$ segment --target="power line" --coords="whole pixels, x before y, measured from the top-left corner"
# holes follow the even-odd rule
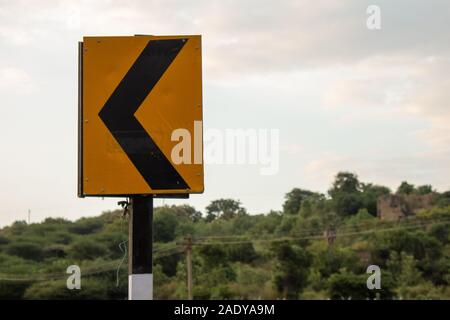
[[[238,240],[251,236],[234,236],[226,236],[224,237],[220,236],[200,237],[191,242],[191,245],[196,246],[221,245],[233,245],[253,243],[268,243],[305,240],[317,240],[324,239],[324,235],[320,232],[315,234],[300,236],[287,236],[275,238],[265,238],[242,240]],[[396,231],[400,230],[415,229],[435,225],[444,224],[450,222],[450,218],[444,218],[430,221],[412,221],[415,223],[409,223],[399,226],[388,228],[373,228],[365,230],[349,232],[337,232],[338,237],[349,237],[366,234],[371,234]],[[25,282],[48,281],[52,280],[65,279],[67,274],[58,273],[48,274],[34,274],[28,277],[24,277],[16,274],[0,274],[0,281]],[[83,275],[91,275],[116,270],[118,265],[122,259],[111,261],[100,265],[87,267],[83,271]],[[160,248],[153,250],[156,254],[154,260],[178,254],[185,253],[184,243],[179,243],[175,247]],[[233,239],[229,241],[207,241],[211,239],[220,239],[223,238]]]
[[[58,280],[64,279],[68,277],[68,274],[64,273],[35,274],[25,277],[21,275],[15,274],[6,274],[0,273],[0,281],[25,282],[32,282]],[[102,264],[85,268],[84,267],[82,271],[82,275],[93,275],[105,272],[116,270],[122,259],[118,259]],[[183,253],[185,248],[175,247],[163,251],[163,253],[155,255],[154,260],[173,255]]]
[[[350,224],[338,226],[336,228],[337,231],[346,231],[363,227],[367,227],[369,225],[373,223],[379,223],[379,221],[373,221],[367,220],[369,221],[363,221],[356,224]],[[233,239],[248,238],[253,235],[222,235],[220,236],[202,236],[196,237],[196,240],[223,239]],[[299,232],[289,234],[289,236],[301,236],[314,235],[318,232],[323,232],[323,228],[314,227],[312,228],[307,228]],[[420,220],[419,218],[415,218],[399,223],[404,226],[429,223],[430,222]],[[442,221],[442,222],[446,221],[450,222],[450,218],[444,218],[440,219],[436,219],[431,221]],[[398,225],[399,222],[382,222],[391,225]]]
[[[194,242],[193,245],[226,245],[241,244],[254,243],[277,242],[291,241],[308,240],[312,240],[323,239],[325,235],[322,234],[318,234],[300,237],[288,236],[276,238],[269,238],[242,240],[220,241],[216,241]],[[367,234],[386,232],[402,230],[419,228],[421,227],[439,224],[444,224],[448,222],[448,220],[444,220],[446,221],[427,223],[413,224],[399,227],[385,228],[371,229],[351,232],[337,233],[337,237],[344,237]],[[246,236],[247,238],[250,236]]]

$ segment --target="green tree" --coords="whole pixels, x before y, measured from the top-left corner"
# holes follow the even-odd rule
[[[176,275],[178,262],[180,261],[181,257],[180,255],[170,255],[164,256],[164,255],[160,257],[159,257],[157,261],[158,261],[158,265],[160,265],[161,269],[165,276],[170,277],[172,277]]]
[[[416,260],[422,261],[427,258],[428,259],[437,259],[441,257],[442,253],[442,244],[434,238],[422,231],[411,232],[405,231],[392,232],[392,233],[388,235],[389,247],[391,251],[396,251],[399,253],[403,251],[413,256]]]
[[[413,184],[409,184],[407,181],[403,181],[397,189],[396,193],[399,194],[407,195],[412,194],[415,190],[415,188]]]
[[[206,270],[208,269],[212,269],[216,266],[221,265],[227,265],[228,263],[227,254],[224,246],[218,245],[207,245],[205,246],[201,246],[199,249],[200,256],[203,258],[205,271]]]
[[[347,172],[339,172],[336,176],[331,188],[329,189],[328,194],[331,196],[333,205],[335,211],[339,216],[344,217],[356,214],[364,205],[363,199],[361,191],[362,189],[362,185],[359,181],[357,175]]]
[[[400,298],[407,299],[410,297],[410,288],[420,285],[425,283],[421,273],[417,267],[417,262],[412,255],[408,255],[407,253],[403,252],[400,253],[393,251],[390,258],[387,263],[387,267],[393,275],[395,280],[396,280],[397,286],[396,292]]]
[[[178,226],[178,221],[179,219],[173,209],[167,206],[156,208],[154,216],[154,238],[155,242],[169,242],[174,240],[176,236],[176,230]]]
[[[329,189],[328,193],[332,198],[338,194],[345,193],[349,194],[350,193],[356,193],[361,191],[362,186],[356,174],[348,172],[339,172],[336,176],[331,188]]]
[[[450,191],[447,191],[440,194],[438,194],[436,201],[436,205],[441,208],[450,207]]]
[[[182,205],[174,206],[172,206],[172,208],[178,216],[187,218],[189,220],[193,222],[199,222],[202,217],[202,213],[191,206],[186,204]]]
[[[247,214],[246,209],[242,207],[240,202],[232,199],[220,199],[212,201],[206,208],[207,215],[206,220],[211,221],[220,218],[227,220],[235,217],[238,215],[243,215]]]
[[[420,187],[419,185],[415,191],[417,194],[424,195],[429,194],[434,192],[434,191],[431,185],[421,185]]]
[[[200,259],[200,268],[196,268],[195,263],[196,260],[194,256],[194,264],[193,268],[198,270],[194,273],[197,275],[195,282],[199,284],[208,287],[211,295],[217,292],[217,288],[236,280],[236,273],[229,260],[225,246],[219,245],[207,245],[199,247],[198,251]]]
[[[375,185],[371,183],[365,184],[363,182],[362,187],[362,201],[363,207],[367,209],[367,210],[371,215],[376,216],[377,214],[377,201],[379,197],[383,195],[390,194],[391,190],[388,188],[384,186]]]
[[[309,268],[312,262],[312,256],[307,251],[300,247],[293,245],[292,246],[287,243],[275,243],[271,249],[277,260],[275,268],[275,274],[274,283],[277,290],[285,299],[297,299],[307,283]]]
[[[289,192],[285,195],[285,201],[283,205],[283,212],[289,214],[298,214],[302,204],[306,199],[308,199],[314,195],[318,195],[317,194],[311,191],[303,189],[298,188],[294,188]]]
[[[332,200],[333,201],[334,209],[338,216],[342,217],[346,217],[351,216],[357,214],[360,209],[364,206],[363,200],[361,194],[357,193],[345,193],[343,192],[335,194]]]

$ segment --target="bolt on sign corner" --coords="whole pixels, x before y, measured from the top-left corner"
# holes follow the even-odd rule
[[[85,37],[79,44],[79,108],[78,193],[79,197],[92,196],[117,196],[155,194],[178,194],[203,193],[204,183],[202,121],[202,77],[201,36],[197,35],[188,36],[137,36],[115,37]],[[173,132],[182,132],[187,134],[180,135]]]

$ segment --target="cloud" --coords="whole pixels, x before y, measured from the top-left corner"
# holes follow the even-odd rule
[[[447,153],[450,157],[450,80],[447,76],[450,72],[450,56],[445,57],[432,57],[420,66],[417,73],[416,88],[405,105],[405,109],[427,119],[430,123],[429,127],[418,132],[418,137],[424,140],[432,146],[436,150]]]
[[[9,67],[0,68],[0,92],[9,93],[22,94],[26,94],[31,93],[36,91],[36,87],[32,80],[30,75],[25,71],[17,68]]]
[[[285,152],[288,155],[294,155],[299,156],[304,150],[304,146],[298,143],[282,143],[280,146],[280,150],[281,152]]]
[[[450,175],[450,168],[447,154],[427,153],[418,153],[412,155],[392,154],[380,154],[350,155],[345,156],[329,153],[325,153],[320,157],[309,162],[300,173],[301,173],[305,182],[324,192],[331,184],[336,174],[341,171],[348,171],[358,174],[360,181],[386,185],[394,191],[401,182],[406,180],[412,183],[420,185],[432,183],[440,191],[450,190],[450,185],[448,178]],[[321,181],[317,184],[315,181]]]
[[[326,88],[323,97],[324,106],[336,108],[342,107],[363,108],[375,108],[379,109],[388,107],[391,110],[399,106],[406,98],[405,96],[414,89],[414,85],[412,77],[417,73],[416,67],[417,61],[412,59],[406,59],[400,56],[376,57],[363,60],[351,65],[336,69],[335,72],[340,75],[334,79]]]
[[[422,1],[418,0],[378,1],[382,16],[382,29],[378,31],[368,30],[366,26],[366,8],[373,3],[369,1],[345,0],[332,2],[324,0],[314,1],[314,6],[307,0],[284,0],[275,5],[269,0],[223,1],[205,0],[189,2],[171,0],[87,1],[43,1],[38,2],[18,1],[3,3],[0,13],[0,40],[24,44],[62,35],[60,29],[77,30],[82,34],[178,34],[199,33],[204,35],[204,58],[205,70],[212,78],[232,74],[260,73],[297,70],[353,64],[363,60],[381,55],[427,56],[450,51],[450,44],[446,38],[449,3],[444,0]]]
[[[446,150],[450,153],[450,102],[450,80],[447,75],[450,71],[450,56],[434,57],[401,59],[400,57],[381,57],[365,60],[355,65],[344,68],[342,79],[333,81],[328,85],[323,96],[323,102],[326,107],[337,108],[348,110],[344,120],[350,122],[362,115],[367,120],[376,117],[393,117],[406,118],[417,117],[423,120],[427,127],[416,132],[418,137],[440,152]]]
[[[421,63],[416,65],[415,79],[416,83],[416,89],[414,93],[408,101],[408,108],[412,111],[426,113],[429,117],[438,121],[442,119],[442,117],[450,117],[450,103],[449,99],[450,91],[450,80],[448,76],[450,69],[450,55],[446,56],[438,57],[430,57]]]

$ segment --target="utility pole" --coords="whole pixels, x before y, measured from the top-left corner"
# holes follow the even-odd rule
[[[153,300],[153,281],[152,266],[153,228],[153,195],[148,196],[135,196],[131,197],[131,207],[129,225],[129,269],[128,296],[129,300]]]
[[[187,275],[188,298],[188,300],[193,300],[193,292],[192,271],[192,237],[193,236],[189,235],[186,238],[186,249]]]
[[[328,227],[325,232],[325,236],[327,240],[329,246],[333,245],[336,239],[336,229],[333,227]]]
[[[31,209],[28,209],[28,226],[30,224],[31,216]]]

